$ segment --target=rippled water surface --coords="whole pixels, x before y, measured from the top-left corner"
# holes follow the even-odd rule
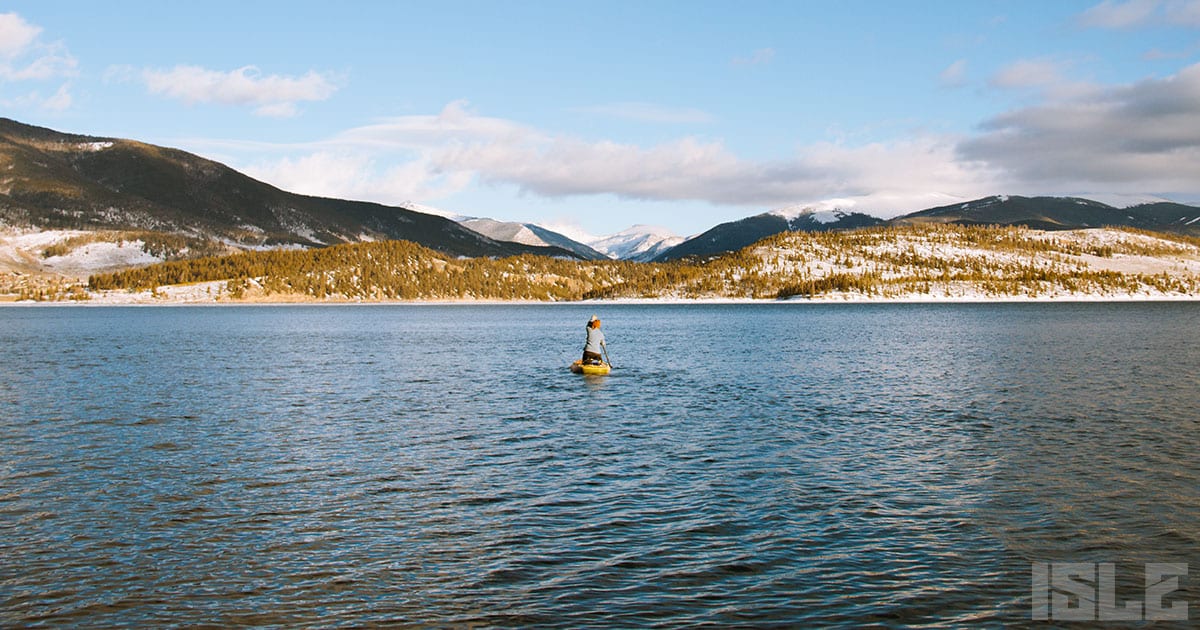
[[[0,316],[0,625],[109,626],[119,625],[480,626],[899,626],[1021,623],[1030,620],[1030,562],[1112,562],[1138,586],[1144,562],[1189,562],[1192,575],[1175,595],[1200,608],[1200,307],[1189,304],[864,305],[223,307],[217,308],[3,308]],[[616,371],[606,377],[580,377],[565,369],[583,343],[583,323],[594,312],[602,317]]]

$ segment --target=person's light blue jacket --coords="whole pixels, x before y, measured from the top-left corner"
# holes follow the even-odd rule
[[[588,327],[586,342],[584,350],[591,353],[600,354],[605,343],[604,333],[598,328]]]

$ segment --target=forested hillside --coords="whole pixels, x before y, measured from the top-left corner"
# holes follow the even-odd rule
[[[979,297],[1136,294],[1200,295],[1200,241],[1194,238],[1115,229],[1047,232],[1017,227],[972,227],[942,225],[875,228],[844,232],[777,234],[740,251],[700,263],[637,263],[625,261],[572,261],[529,255],[504,258],[455,259],[412,243],[397,241],[343,245],[315,250],[254,252],[165,263],[134,270],[92,276],[87,287],[92,291],[156,291],[163,286],[220,281],[215,299],[259,299],[270,296],[309,300],[577,300],[599,298],[777,298],[836,295],[868,297]]]

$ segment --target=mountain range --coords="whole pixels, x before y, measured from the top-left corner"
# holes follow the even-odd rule
[[[870,227],[884,223],[884,220],[861,213],[836,210],[831,212],[819,212],[804,208],[767,212],[735,221],[720,224],[657,255],[652,260],[664,261],[715,255],[740,249],[774,234],[791,231],[826,231]]]
[[[489,238],[450,219],[395,206],[301,195],[288,192],[251,178],[221,164],[189,153],[130,140],[68,134],[0,118],[0,224],[45,229],[106,230],[145,230],[173,233],[225,242],[246,249],[295,246],[314,247],[340,243],[393,239],[411,240],[455,256],[506,256],[527,253],[576,258],[571,252],[555,246],[528,245]]]
[[[950,223],[958,225],[983,225],[1022,226],[1045,230],[1061,230],[1116,226],[1200,236],[1200,208],[1171,202],[1154,202],[1119,208],[1093,200],[1071,197],[1031,197],[999,195],[920,211],[886,220],[860,213],[839,210],[823,211],[802,207],[781,209],[718,225],[657,256],[654,260],[661,261],[710,256],[739,249],[768,236],[787,231],[821,231],[851,229],[881,225],[909,225],[925,223]]]
[[[1171,202],[1151,202],[1120,208],[1096,201],[1077,197],[1026,197],[1001,195],[924,210],[892,219],[892,224],[939,223],[954,223],[962,225],[1022,225],[1036,229],[1055,230],[1113,226],[1131,227],[1155,231],[1163,231],[1194,235],[1200,235],[1200,208]]]
[[[527,253],[596,261],[607,257],[647,262],[704,258],[741,248],[780,232],[841,230],[884,225],[951,223],[961,225],[1020,225],[1049,230],[1117,226],[1200,235],[1200,207],[1167,202],[1148,203],[1122,208],[1083,198],[996,196],[929,209],[886,220],[858,212],[800,206],[780,209],[721,224],[685,240],[661,228],[638,225],[612,235],[582,242],[533,223],[505,222],[491,219],[439,216],[418,203],[397,206],[294,194],[254,179],[221,164],[183,151],[124,139],[69,134],[0,118],[0,225],[47,230],[142,230],[205,239],[240,249],[311,247],[376,240],[408,240],[453,256],[507,256]]]

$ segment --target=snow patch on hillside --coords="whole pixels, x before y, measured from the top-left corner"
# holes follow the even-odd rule
[[[45,257],[44,252],[48,247],[64,243],[74,238],[82,238],[94,233],[74,230],[57,230],[39,231],[7,230],[0,233],[0,271],[16,271],[24,273],[48,273],[83,279],[94,273],[152,264],[163,260],[144,251],[142,240],[118,243],[99,241],[78,245],[65,254]]]
[[[40,271],[43,264],[42,251],[47,247],[86,233],[81,231],[58,230],[46,231],[10,230],[0,231],[0,271],[16,271],[27,272]]]
[[[138,240],[119,243],[105,242],[90,243],[79,247],[64,255],[46,258],[43,263],[46,270],[66,276],[84,279],[95,273],[148,265],[164,261],[163,259],[152,255],[142,250],[144,243]]]
[[[753,252],[760,262],[755,271],[762,274],[814,278],[823,278],[843,274],[857,275],[872,274],[881,279],[902,278],[912,272],[894,261],[906,259],[941,259],[948,268],[966,270],[981,263],[998,266],[1028,266],[1050,270],[1081,269],[1150,276],[1164,275],[1194,283],[1200,276],[1200,247],[1164,238],[1106,228],[1046,232],[1029,229],[1019,232],[1024,238],[1074,246],[1077,251],[1090,252],[1110,245],[1116,252],[1103,256],[1091,253],[1063,253],[1045,254],[1028,251],[990,248],[955,237],[938,234],[902,233],[885,239],[881,234],[873,244],[862,244],[860,253],[849,250],[832,251],[802,235],[796,235],[782,244],[758,247]],[[986,298],[982,283],[964,282],[940,283],[935,278],[929,282],[940,287],[933,292],[936,298]],[[1057,287],[1047,287],[1045,296],[1101,299],[1121,294],[1089,292],[1086,288],[1072,291]],[[1144,285],[1131,294],[1136,297],[1181,297],[1178,293],[1163,292]],[[925,299],[930,295],[915,294],[889,297]],[[852,299],[870,299],[867,295]],[[1121,253],[1121,248],[1135,253]]]

